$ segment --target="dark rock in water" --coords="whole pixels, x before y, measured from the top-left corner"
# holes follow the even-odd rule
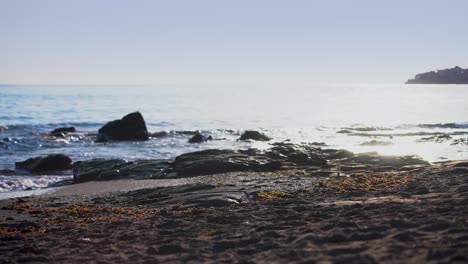
[[[313,142],[309,144],[312,144],[310,145],[317,146],[322,146],[323,147],[328,145],[324,142]]]
[[[393,143],[389,141],[384,141],[370,140],[372,141],[367,141],[360,144],[362,146],[383,146],[392,145]]]
[[[138,112],[128,114],[119,120],[115,120],[108,123],[98,130],[97,142],[116,141],[139,140],[148,140],[149,137],[145,122],[142,115]]]
[[[452,139],[452,137],[450,135],[446,134],[437,134],[439,135],[435,135],[428,137],[424,137],[416,141],[421,142],[430,142],[441,143]]]
[[[343,129],[338,131],[335,133],[342,134],[350,134],[354,132],[352,131],[347,129]]]
[[[411,79],[406,82],[408,84],[468,84],[468,69],[464,69],[457,66],[455,68],[428,72],[419,74],[416,75],[414,79]]]
[[[204,135],[200,134],[196,134],[191,138],[190,138],[188,142],[191,143],[202,143],[213,139],[212,136],[208,136],[208,137]]]
[[[101,159],[96,159],[92,160],[75,162],[73,165],[73,174],[74,182],[82,182],[104,180],[122,179],[125,178],[139,179],[160,178],[166,175],[166,171],[171,167],[167,160],[140,160],[128,162],[120,159],[105,160]]]
[[[68,156],[61,154],[52,154],[54,155],[49,155],[45,157],[41,157],[31,158],[24,161],[15,163],[15,167],[18,169],[22,169],[34,172],[56,171],[69,170],[72,168],[72,160]]]
[[[159,131],[161,132],[157,132],[149,134],[149,137],[158,138],[166,137],[170,134],[168,132],[164,131]]]
[[[460,138],[458,139],[454,139],[452,143],[450,144],[453,145],[468,145],[468,138]]]
[[[240,136],[239,140],[250,140],[263,141],[267,141],[271,140],[271,138],[262,133],[255,131],[247,130]]]
[[[2,132],[8,130],[8,127],[0,125],[0,132]]]
[[[15,174],[15,170],[9,169],[0,169],[0,175],[11,175]]]
[[[189,131],[175,131],[176,134],[185,135],[195,135],[201,133],[198,131],[193,131],[187,130]]]
[[[63,134],[72,133],[76,132],[76,131],[75,127],[60,127],[62,128],[58,128],[50,132],[51,135],[56,136],[62,136]]]

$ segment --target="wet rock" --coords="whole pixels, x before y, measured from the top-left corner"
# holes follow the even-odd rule
[[[321,148],[316,147],[314,144],[302,144],[298,145],[290,143],[280,142],[272,143],[273,147],[266,151],[264,155],[276,160],[292,162],[298,165],[321,166],[327,164],[327,162],[322,152]]]
[[[96,159],[92,160],[75,162],[73,165],[73,176],[74,182],[82,182],[93,181],[108,180],[128,178],[139,179],[159,178],[165,176],[166,172],[170,167],[168,160],[140,160],[128,162],[120,159],[105,160],[101,159]]]
[[[457,139],[454,139],[451,144],[452,145],[468,145],[468,138],[461,138]]]
[[[352,131],[347,129],[343,129],[338,131],[335,133],[342,134],[350,134],[354,132]]]
[[[263,141],[267,141],[271,140],[271,138],[262,133],[261,133],[257,131],[247,130],[240,136],[239,140],[248,140]]]
[[[2,132],[8,130],[8,127],[0,125],[0,132]]]
[[[117,141],[140,140],[148,140],[149,137],[145,122],[142,115],[138,112],[134,112],[127,115],[122,118],[122,119],[109,122],[98,130],[97,142]]]
[[[393,168],[400,168],[404,166],[411,165],[430,165],[430,163],[424,160],[417,156],[412,155],[402,156],[382,156],[375,152],[366,153],[358,154],[353,157],[348,158],[343,161],[346,162],[351,162],[363,164],[367,165],[386,166]]]
[[[190,138],[188,142],[191,143],[201,143],[206,142],[213,139],[212,136],[206,136],[199,133],[197,134],[196,134],[191,138]]]
[[[362,146],[383,146],[392,145],[393,143],[389,141],[384,141],[370,140],[372,141],[367,141],[360,144]]]
[[[154,207],[158,208],[176,205],[181,209],[203,207],[221,207],[246,203],[250,201],[250,197],[246,192],[242,191],[240,187],[230,186],[225,186],[219,187],[208,184],[190,184],[179,186],[139,190],[135,191],[131,191],[123,195],[125,199],[128,199],[131,204],[139,205],[147,207]]]
[[[15,167],[18,169],[22,169],[27,170],[33,172],[58,171],[69,170],[72,168],[72,160],[68,156],[61,154],[52,154],[54,155],[49,155],[45,157],[37,157],[28,159],[24,161],[15,163]]]
[[[176,158],[173,163],[174,169],[179,175],[190,175],[194,176],[199,175],[205,175],[228,172],[241,171],[248,171],[252,166],[252,162],[249,161],[248,155],[232,150],[219,150],[214,149],[182,154]]]
[[[326,159],[319,155],[310,155],[306,153],[299,151],[297,151],[287,156],[287,161],[292,162],[298,165],[321,166],[324,165],[328,164],[327,163]]]
[[[168,132],[164,131],[159,131],[161,132],[157,132],[149,134],[149,137],[158,138],[166,137],[170,134]]]
[[[424,137],[416,141],[421,142],[430,142],[441,143],[452,139],[452,137],[450,135],[446,134],[439,134],[428,137]]]
[[[13,175],[15,174],[15,170],[9,169],[0,169],[0,175]]]
[[[347,158],[353,157],[356,155],[352,152],[347,150],[335,150],[331,149],[333,150],[324,150],[324,152],[326,155],[325,157],[330,160],[342,159]]]
[[[323,147],[328,145],[324,142],[313,142],[311,143],[310,144],[310,145],[315,146],[320,146],[318,147],[322,146]]]
[[[191,176],[206,175],[229,172],[250,171],[267,171],[278,168],[278,164],[269,164],[275,161],[264,156],[250,156],[241,152],[232,150],[225,150],[209,149],[211,150],[206,150],[183,154],[177,157],[176,158],[173,163],[173,169],[178,175],[185,176]]]
[[[72,133],[76,132],[76,131],[75,127],[63,127],[55,129],[49,133],[54,136],[63,136],[63,135],[68,133]]]
[[[195,135],[201,133],[198,131],[193,131],[188,130],[184,131],[175,131],[176,134],[185,135]]]

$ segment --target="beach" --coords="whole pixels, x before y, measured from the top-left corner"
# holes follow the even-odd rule
[[[265,172],[235,172],[168,179],[94,181],[59,187],[53,192],[44,195],[3,200],[1,214],[1,254],[3,263],[30,262],[85,263],[144,263],[165,262],[172,263],[201,262],[224,263],[238,262],[247,263],[317,263],[465,263],[468,259],[468,212],[466,206],[468,199],[468,161],[454,161],[431,164],[411,164],[395,163],[395,159],[382,158],[380,163],[375,163],[375,155],[373,162],[362,158],[360,163],[345,158],[332,161],[333,167],[326,170],[306,167]],[[347,177],[337,176],[337,165]]]

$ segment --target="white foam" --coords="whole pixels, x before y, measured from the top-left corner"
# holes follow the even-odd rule
[[[22,191],[39,189],[48,187],[52,184],[63,181],[63,180],[67,180],[72,178],[72,176],[43,175],[33,176],[8,176],[0,175],[0,193],[10,192],[17,191]]]

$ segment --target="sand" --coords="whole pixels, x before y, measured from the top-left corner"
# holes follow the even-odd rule
[[[2,200],[1,207],[0,263],[7,263],[185,263],[233,263],[468,263],[468,167],[461,162],[434,165],[424,170],[410,173],[391,172],[399,177],[384,176],[390,180],[378,188],[367,188],[365,178],[358,178],[362,183],[353,191],[340,190],[340,184],[347,184],[347,177],[326,178],[297,171],[262,173],[232,173],[171,180],[124,180],[87,183],[61,187],[55,192],[33,197]]]

